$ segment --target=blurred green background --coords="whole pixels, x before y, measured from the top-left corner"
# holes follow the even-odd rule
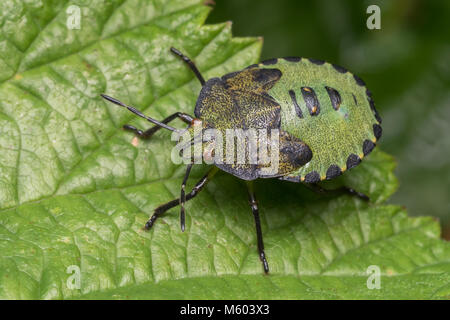
[[[398,161],[397,172],[400,183],[399,190],[389,202],[405,205],[411,215],[431,215],[439,218],[442,223],[444,237],[450,240],[450,37],[450,1],[411,0],[363,1],[324,0],[312,1],[288,0],[261,0],[257,1],[243,0],[217,0],[207,23],[216,23],[229,20],[233,22],[233,35],[238,36],[261,36],[265,39],[261,59],[274,57],[293,56],[313,57],[342,65],[361,77],[372,92],[378,109],[383,119],[383,136],[380,143],[382,149],[394,155]],[[377,4],[381,10],[381,30],[369,30],[365,24],[370,14],[366,13],[367,6]]]

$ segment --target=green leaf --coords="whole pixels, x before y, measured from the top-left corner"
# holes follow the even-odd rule
[[[348,185],[371,196],[372,202],[366,203],[349,196],[322,196],[314,194],[301,185],[277,180],[258,181],[256,189],[260,207],[266,251],[272,273],[265,277],[258,259],[253,221],[242,182],[226,174],[219,174],[196,199],[187,203],[187,231],[179,231],[178,209],[170,210],[148,233],[141,229],[156,206],[178,196],[184,168],[170,162],[172,143],[168,132],[159,132],[149,141],[133,141],[133,135],[119,128],[127,122],[144,129],[149,125],[125,110],[102,101],[98,94],[106,93],[135,106],[158,119],[177,111],[192,112],[200,86],[188,68],[167,51],[172,45],[192,57],[206,78],[237,70],[257,61],[262,41],[254,38],[231,38],[231,24],[202,25],[210,9],[197,0],[161,1],[91,1],[81,8],[81,29],[69,30],[66,25],[70,1],[21,1],[5,0],[0,3],[0,226],[0,299],[107,298],[126,299],[151,298],[448,298],[450,291],[450,246],[439,239],[439,225],[430,218],[408,218],[403,208],[381,205],[396,189],[397,183],[392,171],[395,165],[391,157],[376,149],[359,167],[347,173],[335,183]],[[381,289],[367,289],[368,266],[377,266],[381,274]],[[203,174],[206,168],[201,166],[194,168],[189,187]],[[73,287],[77,267],[80,271],[81,288]]]

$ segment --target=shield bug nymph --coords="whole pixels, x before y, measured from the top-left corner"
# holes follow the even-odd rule
[[[178,131],[167,123],[178,118],[187,123],[187,131],[199,126],[204,130],[213,129],[223,132],[229,129],[277,130],[277,154],[278,164],[277,171],[270,174],[264,173],[264,165],[257,163],[232,163],[214,161],[211,152],[218,150],[215,144],[212,151],[210,141],[192,139],[192,144],[201,143],[213,166],[196,184],[190,192],[185,193],[185,186],[194,162],[188,163],[181,187],[180,197],[157,207],[144,227],[150,229],[159,216],[171,208],[180,205],[180,221],[182,232],[185,228],[185,202],[195,197],[213,177],[218,170],[223,170],[247,182],[249,201],[255,222],[259,255],[266,273],[270,270],[265,255],[258,207],[253,188],[252,181],[261,178],[274,178],[302,183],[320,192],[327,191],[320,188],[317,183],[323,180],[330,180],[359,164],[363,158],[372,151],[381,135],[381,119],[375,108],[371,93],[367,90],[364,82],[357,76],[352,74],[342,67],[319,60],[294,57],[267,60],[244,69],[205,81],[198,69],[190,59],[175,48],[170,48],[171,52],[182,59],[191,69],[202,85],[194,111],[195,117],[179,111],[160,121],[144,115],[140,111],[102,93],[103,98],[125,108],[154,124],[150,129],[143,131],[131,125],[125,125],[124,129],[134,132],[139,138],[148,139],[157,131],[162,128],[172,131]],[[340,189],[368,200],[365,195],[348,188]]]

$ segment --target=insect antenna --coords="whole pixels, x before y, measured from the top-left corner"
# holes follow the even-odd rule
[[[185,201],[186,203],[185,189],[186,183],[190,174],[193,163],[191,163],[187,165],[184,179],[183,180],[181,187],[180,202],[180,221],[181,231],[184,232],[185,230]]]
[[[135,108],[131,106],[129,106],[118,100],[107,95],[103,94],[100,96],[108,101],[120,106],[126,108],[130,111],[139,116],[156,125],[169,130],[172,131],[178,131],[178,129],[172,127],[145,115],[141,112]]]

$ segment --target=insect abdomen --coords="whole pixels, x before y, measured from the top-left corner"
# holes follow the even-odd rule
[[[261,63],[256,67],[279,69],[282,74],[281,78],[269,91],[270,96],[276,100],[281,106],[281,128],[305,142],[312,149],[313,157],[310,162],[295,172],[291,173],[289,177],[308,182],[315,182],[326,179],[330,179],[353,167],[366,155],[372,150],[381,135],[380,119],[375,109],[371,96],[362,80],[349,72],[344,68],[318,60],[299,58],[287,58],[285,59],[274,59]]]

